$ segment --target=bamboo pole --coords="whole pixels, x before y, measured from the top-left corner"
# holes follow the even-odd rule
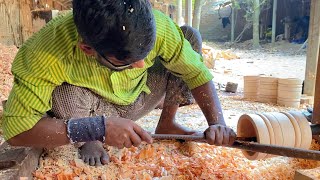
[[[254,8],[253,19],[253,48],[256,49],[260,47],[260,43],[259,40],[260,42],[259,33],[259,26],[260,22],[259,24],[260,12],[260,2],[261,1],[257,0],[252,1],[254,2],[253,4]]]
[[[179,26],[183,23],[181,22],[182,16],[182,0],[177,0],[177,11],[176,22]]]
[[[192,0],[186,0],[186,4],[185,15],[185,20],[187,25],[192,26]]]
[[[236,8],[232,7],[232,14],[231,29],[231,42],[234,42],[235,38],[235,9]]]
[[[273,9],[272,24],[272,43],[275,43],[276,37],[276,32],[277,16],[277,8],[278,0],[273,0]]]

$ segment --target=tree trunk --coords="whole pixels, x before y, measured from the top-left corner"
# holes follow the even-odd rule
[[[254,0],[253,6],[254,6],[253,23],[253,48],[256,49],[260,47],[259,40],[259,25],[260,9],[260,4],[259,0]]]
[[[199,30],[200,23],[201,17],[201,11],[202,7],[204,4],[205,0],[195,0],[194,11],[192,22],[192,25],[194,28]]]
[[[183,25],[182,18],[182,0],[177,0],[177,15],[176,22],[179,26]]]
[[[277,6],[278,2],[277,0],[273,0],[273,9],[272,24],[272,43],[275,43],[276,39],[276,27],[277,23],[276,25],[277,19]]]
[[[186,25],[192,26],[192,0],[186,0],[185,3],[186,3],[185,6],[185,17]]]

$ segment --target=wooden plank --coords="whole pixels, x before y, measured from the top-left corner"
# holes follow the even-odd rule
[[[33,4],[32,0],[12,0],[11,2],[5,1],[0,1],[0,15],[2,19],[0,23],[0,43],[7,45],[14,45],[18,46],[22,45],[25,40],[33,34],[31,15],[31,11],[32,5]]]
[[[312,169],[298,170],[295,172],[294,180],[310,180],[319,179],[320,177],[320,167]]]
[[[0,35],[1,33],[0,43],[7,45],[16,45],[20,43],[20,28],[19,5],[18,0],[12,0],[11,2],[3,1],[0,2],[0,18],[1,16],[2,20],[0,23]]]
[[[317,66],[317,62],[319,51],[318,46],[319,48],[320,38],[319,40],[320,34],[320,29],[319,25],[320,19],[320,1],[318,0],[312,0],[311,3],[310,23],[309,32],[308,42],[307,57],[305,76],[304,89],[304,93],[309,95],[310,96],[314,96],[315,90],[316,70]]]
[[[315,92],[319,92],[314,94],[314,108],[312,117],[312,123],[315,124],[320,124],[320,92],[319,94],[320,90],[320,57],[319,52],[318,55],[318,59],[317,74],[316,79]],[[319,47],[314,49],[318,49],[318,52],[320,51],[320,45],[317,46]]]
[[[21,33],[21,39],[22,43],[26,41],[29,37],[31,37],[34,32],[33,29],[32,18],[31,16],[30,1],[26,0],[26,1],[21,2],[20,7],[20,15]]]
[[[313,34],[309,34],[309,39],[308,37],[310,43],[311,49],[309,49],[311,54],[309,54],[310,56],[310,61],[312,60],[311,64],[317,64],[316,68],[316,78],[314,86],[315,92],[320,92],[320,58],[319,54],[320,50],[320,27],[319,29],[320,21],[320,1],[317,0],[313,0],[311,6],[312,4],[312,9],[314,17],[312,18],[313,20],[313,24],[312,29],[315,29],[316,33],[315,35]],[[314,107],[312,123],[315,124],[320,124],[320,93],[315,93],[314,96]],[[311,44],[312,41],[315,44]]]
[[[0,148],[0,179],[13,180],[20,179],[18,178],[25,177],[30,179],[34,179],[32,173],[38,166],[40,156],[44,150],[40,149],[28,148],[17,147],[13,147],[9,146],[6,142]]]

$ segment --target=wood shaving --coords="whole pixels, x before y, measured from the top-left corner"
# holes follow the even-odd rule
[[[265,160],[253,161],[247,160],[242,154],[240,150],[192,142],[188,142],[183,144],[173,141],[157,141],[151,145],[143,144],[139,147],[119,150],[115,148],[109,147],[109,154],[112,162],[109,165],[100,167],[91,167],[78,159],[79,155],[77,149],[71,146],[62,147],[51,151],[41,159],[39,169],[35,171],[35,179],[40,179],[43,175],[55,179],[58,173],[67,173],[67,177],[71,173],[75,177],[82,179],[88,178],[99,179],[152,179],[156,180],[161,179],[293,179],[294,174],[296,169],[310,169],[320,166],[320,162],[282,157],[277,157]],[[235,129],[238,117],[243,113],[266,112],[276,112],[292,110],[298,110],[294,109],[251,101],[244,101],[241,95],[229,96],[223,92],[219,92],[220,100],[223,106],[226,123]],[[206,120],[198,106],[196,104],[179,108],[176,118],[177,122],[192,129],[201,131],[207,128]],[[136,122],[145,129],[153,132],[162,110],[155,110]],[[319,150],[320,146],[313,141],[311,149]],[[60,158],[60,166],[56,164]],[[43,167],[50,167],[49,169]]]
[[[92,167],[83,163],[78,157],[78,153],[77,149],[70,145],[51,150],[41,158],[39,168],[34,173],[34,179],[59,179],[63,180],[76,178],[77,179],[293,179],[294,174],[296,169],[310,169],[320,166],[320,162],[308,160],[296,159],[284,157],[275,157],[267,160],[251,161],[246,159],[242,154],[240,150],[222,147],[212,146],[206,144],[191,142],[181,143],[174,141],[157,141],[152,144],[142,144],[139,148],[134,147],[120,150],[115,148],[109,148],[109,153],[111,161],[108,165],[97,167]],[[320,150],[320,145],[313,142],[311,149]]]

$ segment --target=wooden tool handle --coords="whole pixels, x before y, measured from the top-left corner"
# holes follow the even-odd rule
[[[320,151],[309,150],[298,148],[294,148],[281,146],[273,145],[260,144],[255,142],[243,141],[243,138],[237,138],[233,145],[229,146],[225,146],[227,147],[240,149],[254,152],[258,152],[277,155],[290,157],[306,159],[315,160],[320,161]],[[165,140],[174,139],[190,141],[202,142],[206,142],[204,135],[179,135],[159,134],[152,134],[151,136],[155,139]]]

